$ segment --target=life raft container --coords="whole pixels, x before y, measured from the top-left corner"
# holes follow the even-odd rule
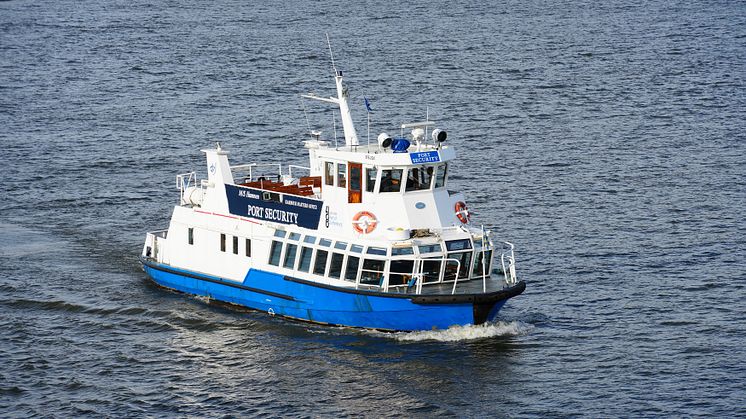
[[[352,226],[355,231],[361,234],[369,234],[374,231],[378,223],[378,221],[375,216],[371,213],[367,211],[360,211],[353,217]]]
[[[455,205],[455,211],[456,215],[460,222],[464,224],[469,222],[471,216],[465,203],[459,200]]]

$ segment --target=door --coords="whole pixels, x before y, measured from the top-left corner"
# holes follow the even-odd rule
[[[354,163],[350,162],[348,165],[348,174],[349,178],[348,187],[348,203],[362,203],[362,163]]]

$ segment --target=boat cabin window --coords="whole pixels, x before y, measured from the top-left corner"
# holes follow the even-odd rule
[[[334,163],[330,162],[325,162],[325,184],[333,186],[334,184]]]
[[[192,228],[188,228],[188,243],[189,245],[193,245],[194,243],[194,229]]]
[[[406,187],[406,191],[428,190],[430,189],[432,177],[434,170],[434,166],[422,166],[418,167],[412,167],[408,169]]]
[[[284,261],[283,263],[283,267],[293,269],[295,264],[295,260],[297,249],[297,244],[287,244]]]
[[[368,192],[372,192],[376,190],[376,176],[378,176],[378,169],[374,167],[365,167],[365,190]]]
[[[422,245],[418,246],[419,253],[422,254],[440,252],[442,251],[440,244],[432,244],[428,245]]]
[[[423,283],[432,283],[440,281],[440,274],[442,266],[441,258],[435,258],[431,259],[423,260],[422,271]]]
[[[472,252],[451,252],[453,253],[448,253],[446,263],[444,281],[452,281],[456,279],[456,273],[457,271],[459,280],[468,278],[470,271],[470,265]]]
[[[275,230],[274,235],[275,237],[284,238],[286,235],[286,231],[282,230]]]
[[[475,261],[472,276],[478,278],[482,278],[483,273],[488,276],[490,275],[490,268],[492,256],[492,249],[483,251],[479,250],[477,251],[475,257]],[[484,259],[484,267],[482,264]]]
[[[363,249],[363,246],[355,244],[352,244],[350,250],[353,252],[358,253],[362,253]]]
[[[456,240],[446,241],[446,247],[448,251],[457,251],[464,250],[472,248],[471,243],[469,239],[464,239],[460,240]]]
[[[304,240],[304,243],[314,244],[316,240],[316,237],[314,236],[312,236],[308,235],[310,236],[305,236],[303,242]]]
[[[330,241],[332,240],[325,239],[323,238],[319,240],[319,245],[322,246],[326,247],[330,247],[332,242]]]
[[[332,253],[331,261],[330,262],[329,277],[337,279],[340,279],[342,270],[342,266],[344,258],[344,255],[340,253]]]
[[[385,266],[385,260],[369,259],[365,259],[362,266],[361,274],[360,283],[368,285],[381,285]]]
[[[356,281],[359,266],[359,262],[360,258],[356,256],[348,256],[346,269],[345,270],[344,280],[354,282]]]
[[[298,269],[298,271],[304,272],[308,272],[310,268],[311,264],[311,260],[313,252],[313,249],[308,247],[302,247],[301,250],[300,259]]]
[[[447,164],[445,163],[437,166],[436,173],[435,188],[440,188],[445,186],[445,182],[447,173]]]
[[[342,163],[338,163],[337,166],[338,177],[337,186],[340,187],[346,188],[346,179],[347,165]]]
[[[471,242],[468,238],[459,240],[446,241],[446,247],[449,252],[447,255],[448,260],[446,262],[444,281],[452,281],[456,279],[456,274],[458,271],[458,278],[461,279],[467,278],[471,272],[470,267],[472,252],[469,250],[472,249]]]
[[[221,233],[220,238],[220,250],[223,252],[227,251],[226,250],[226,235]]]
[[[405,285],[409,282],[412,277],[414,262],[413,260],[392,260],[391,262],[389,278],[389,285],[394,286],[401,285]]]
[[[387,253],[387,249],[385,248],[373,247],[369,247],[366,253],[369,254],[377,255],[381,255],[385,256]]]
[[[387,169],[382,171],[382,175],[380,188],[380,192],[400,192],[401,188],[401,184],[403,169]]]
[[[414,255],[413,249],[412,247],[396,248],[396,247],[392,249],[392,256],[410,255]]]
[[[251,257],[251,239],[247,239],[249,238],[245,239],[245,254],[247,257]]]
[[[273,241],[270,249],[269,264],[276,266],[279,266],[280,262],[280,257],[282,249],[282,242],[277,241]]]
[[[347,247],[347,243],[345,242],[337,242],[334,244],[334,248],[336,249],[345,250]]]
[[[299,233],[291,232],[289,236],[289,240],[293,240],[295,241],[299,240],[300,236],[300,234]]]
[[[324,250],[317,250],[314,265],[313,272],[314,274],[324,276],[326,268],[326,265],[328,257],[328,251]]]
[[[233,253],[237,255],[239,250],[238,248],[239,246],[239,239],[237,236],[233,236],[232,245],[233,245],[232,247]]]

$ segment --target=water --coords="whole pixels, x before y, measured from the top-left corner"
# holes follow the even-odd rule
[[[534,1],[490,5],[436,1],[351,4],[340,2],[101,2],[64,0],[57,2],[0,1],[0,163],[3,179],[0,233],[0,417],[261,416],[487,416],[491,417],[600,416],[746,416],[745,223],[746,191],[746,7],[740,2],[635,2],[613,5],[574,1],[557,4]],[[338,67],[346,72],[359,133],[366,139],[363,94],[371,100],[373,135],[429,115],[448,130],[462,161],[453,171],[451,188],[465,191],[475,219],[517,246],[518,270],[529,289],[506,305],[498,324],[433,332],[391,334],[320,327],[225,308],[158,289],[147,281],[136,260],[146,231],[165,227],[175,200],[174,175],[196,169],[205,174],[200,149],[220,139],[235,163],[268,160],[289,153],[291,162],[303,163],[301,143],[307,129],[298,93],[333,94],[324,31],[330,31]],[[308,103],[309,121],[332,138],[331,110]]]

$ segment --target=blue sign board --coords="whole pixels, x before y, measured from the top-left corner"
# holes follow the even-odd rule
[[[297,196],[266,191],[240,186],[225,184],[229,207],[229,212],[234,215],[285,224],[291,224],[310,229],[317,229],[319,223],[323,202],[318,200],[310,199]]]
[[[421,164],[426,163],[439,162],[440,160],[438,151],[430,151],[426,152],[414,152],[410,153],[410,157],[413,164]]]

